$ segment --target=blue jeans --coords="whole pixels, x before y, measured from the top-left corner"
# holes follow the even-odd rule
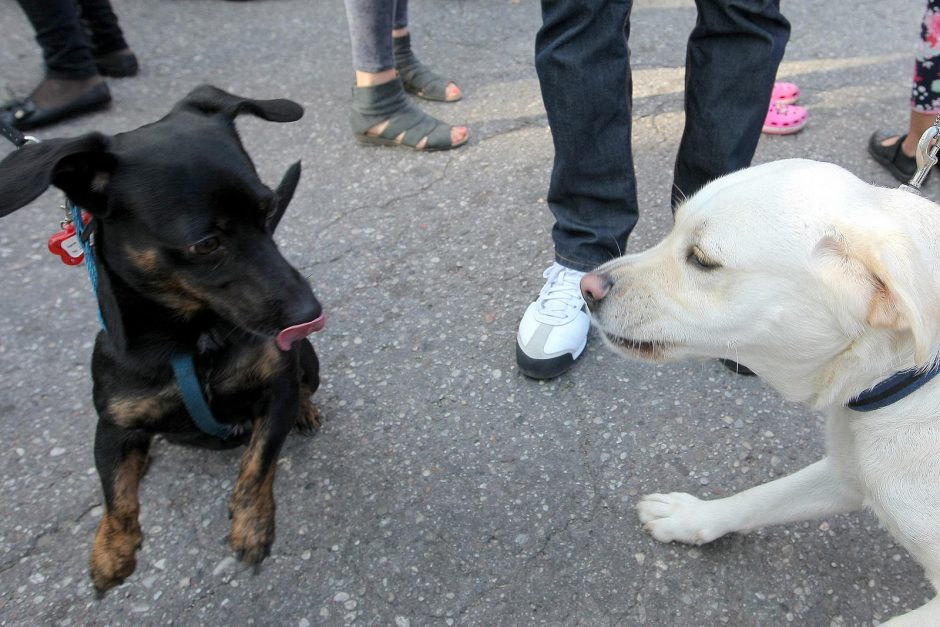
[[[405,28],[408,24],[407,0],[344,0],[352,48],[354,70],[374,73],[395,68],[395,63],[391,30]]]
[[[631,143],[632,119],[632,81],[629,46],[631,0],[542,0],[543,24],[537,35],[535,63],[556,151],[547,200],[556,220],[552,233],[557,261],[566,267],[586,271],[622,253],[639,215]],[[687,44],[685,84],[685,127],[675,161],[672,208],[718,176],[749,166],[755,151],[769,104],[775,76],[789,37],[790,23],[779,13],[779,0],[695,0],[699,16]]]

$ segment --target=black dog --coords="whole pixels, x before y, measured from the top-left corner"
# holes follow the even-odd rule
[[[0,218],[25,205],[53,184],[90,215],[99,307],[104,329],[97,336],[92,361],[95,406],[99,417],[95,439],[95,461],[104,492],[105,510],[98,528],[91,557],[91,578],[100,593],[120,583],[135,570],[135,552],[143,540],[138,520],[138,486],[146,468],[152,435],[160,433],[170,440],[219,448],[248,442],[230,504],[232,523],[229,543],[245,563],[258,564],[268,555],[275,536],[274,476],[279,450],[292,426],[310,430],[318,424],[318,414],[308,397],[319,387],[318,359],[306,335],[323,327],[321,308],[305,279],[280,255],[271,237],[294,192],[300,173],[299,162],[291,166],[274,192],[262,183],[236,132],[233,118],[247,112],[269,121],[286,122],[300,119],[304,110],[291,100],[254,100],[238,97],[208,85],[193,90],[163,120],[111,138],[99,133],[26,145],[0,161]],[[199,430],[171,366],[171,357],[191,354],[197,377],[190,382],[202,390],[216,422],[233,430],[232,438]]]

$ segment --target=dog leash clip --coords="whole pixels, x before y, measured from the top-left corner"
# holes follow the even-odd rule
[[[918,142],[915,156],[918,169],[908,183],[900,186],[903,190],[922,195],[921,186],[932,168],[938,161],[938,151],[940,151],[940,142],[938,138],[940,134],[940,114],[933,125],[925,131]]]

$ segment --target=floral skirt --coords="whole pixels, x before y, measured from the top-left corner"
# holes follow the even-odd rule
[[[940,113],[940,0],[928,0],[921,27],[921,35],[915,58],[915,67],[912,85],[911,106],[914,111],[936,114]]]

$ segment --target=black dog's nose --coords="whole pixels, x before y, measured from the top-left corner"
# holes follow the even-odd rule
[[[581,278],[580,287],[583,299],[591,311],[595,310],[599,301],[605,297],[614,283],[610,277],[604,274],[588,273]]]

